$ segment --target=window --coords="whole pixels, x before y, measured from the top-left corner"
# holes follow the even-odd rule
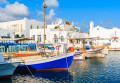
[[[99,28],[96,29],[99,30]]]
[[[64,39],[62,35],[61,38],[61,42],[64,42]]]
[[[73,40],[70,40],[70,43],[73,43]]]
[[[34,34],[32,38],[33,38],[34,41],[35,39],[35,35]]]
[[[54,34],[54,43],[58,43],[58,39],[56,34]]]
[[[30,29],[33,29],[33,26],[31,24]]]
[[[58,38],[55,38],[54,41],[54,43],[58,43]]]
[[[76,43],[79,44],[79,40],[76,40]]]
[[[37,29],[39,29],[39,26],[37,24]]]
[[[41,35],[38,35],[37,37],[37,41],[40,42],[41,42]]]

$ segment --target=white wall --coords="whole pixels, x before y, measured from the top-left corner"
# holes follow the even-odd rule
[[[120,29],[116,27],[114,27],[111,29],[104,28],[99,26],[97,26],[91,29],[90,27],[89,34],[90,32],[90,37],[94,37],[107,38],[111,39],[111,41],[107,40],[99,40],[95,42],[102,43],[109,43],[112,45],[109,47],[114,48],[120,48]],[[112,40],[114,36],[118,37],[118,38],[117,42]]]
[[[7,34],[10,34],[10,37],[13,38],[14,38],[14,31],[12,30],[4,29],[0,29],[0,39],[2,35],[3,36],[7,36]]]
[[[25,19],[12,21],[6,22],[1,22],[0,24],[0,28],[3,29],[14,30],[15,32],[15,34],[19,34],[20,37],[23,33],[25,36],[26,37],[30,37],[30,33],[29,35],[30,32],[29,29],[31,28],[31,24],[35,30],[36,29],[38,25],[40,29],[41,27],[42,29],[43,23],[43,22],[32,20],[30,20],[26,18],[23,18]]]

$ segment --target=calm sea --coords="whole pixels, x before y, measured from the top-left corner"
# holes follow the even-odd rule
[[[8,80],[0,80],[0,83],[116,83],[120,82],[120,52],[109,52],[109,54],[104,57],[106,58],[94,59],[87,59],[84,61],[73,61],[72,65],[71,66],[68,71],[52,72],[53,71],[45,72],[35,72],[33,73],[34,77],[32,77],[32,75],[28,72],[20,72],[14,73],[14,76],[13,74],[11,81],[10,79]],[[73,72],[75,72],[75,77],[73,76]]]

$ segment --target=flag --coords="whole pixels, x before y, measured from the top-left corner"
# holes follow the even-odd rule
[[[66,26],[67,25],[69,25],[71,24],[67,21],[65,21]]]

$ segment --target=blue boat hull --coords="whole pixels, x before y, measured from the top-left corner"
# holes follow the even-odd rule
[[[27,67],[26,67],[26,65],[21,65],[16,68],[20,70],[28,70],[28,68],[31,70],[33,70],[33,71],[42,71],[42,70],[67,70],[70,66],[73,60],[73,56],[70,56],[66,58],[65,56],[64,58],[58,59],[57,60],[49,61],[49,62],[45,62],[45,63],[37,63],[37,64],[31,64],[31,65],[27,65]],[[28,67],[28,68],[27,67]]]

